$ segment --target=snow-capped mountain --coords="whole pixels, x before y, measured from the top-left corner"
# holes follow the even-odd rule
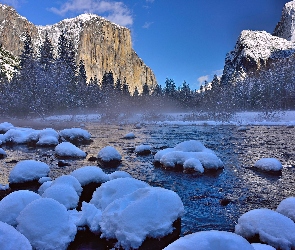
[[[126,81],[129,85],[130,91],[133,91],[136,87],[141,90],[144,83],[147,83],[151,89],[156,84],[156,80],[152,71],[138,56],[132,47],[131,34],[129,29],[113,23],[99,16],[92,14],[83,14],[71,19],[65,19],[58,23],[53,25],[41,26],[36,26],[20,15],[12,8],[6,5],[0,4],[0,42],[4,48],[16,57],[22,53],[24,34],[27,30],[32,38],[36,54],[43,41],[46,33],[47,33],[55,48],[57,48],[58,38],[63,32],[72,42],[75,49],[77,64],[82,59],[84,62],[88,78],[96,76],[100,80],[105,72],[112,71],[115,79],[119,78]]]
[[[277,25],[273,34],[270,34],[264,31],[254,31],[246,30],[242,31],[236,43],[234,50],[230,52],[226,55],[225,64],[222,79],[223,83],[230,82],[234,82],[237,80],[245,78],[248,72],[258,71],[262,68],[267,67],[269,63],[275,63],[277,60],[280,64],[280,59],[289,58],[295,54],[295,0],[293,0],[285,5],[282,12],[282,16],[281,20]]]

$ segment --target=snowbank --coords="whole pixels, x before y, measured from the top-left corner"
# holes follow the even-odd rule
[[[69,142],[63,142],[59,144],[55,147],[55,152],[59,157],[63,157],[80,158],[84,158],[86,157],[86,153],[71,143]]]
[[[74,177],[80,182],[81,186],[84,186],[92,182],[95,183],[102,183],[108,181],[109,179],[108,175],[103,172],[102,169],[96,166],[85,166],[75,170],[70,174]]]
[[[282,214],[286,216],[295,222],[295,197],[289,197],[281,201],[276,210],[277,212]]]
[[[253,246],[246,240],[242,237],[236,234],[228,232],[211,230],[213,231],[203,231],[191,234],[185,236],[180,238],[163,249],[166,250],[206,250],[238,250],[236,249],[245,250],[254,250]]]
[[[17,230],[27,237],[33,247],[37,249],[66,249],[69,243],[74,240],[77,230],[76,226],[69,218],[66,208],[58,202],[52,199],[48,198],[42,198],[36,200],[32,202],[24,208],[18,217],[17,220],[18,223]]]
[[[39,161],[31,160],[25,160],[17,163],[11,171],[9,177],[9,183],[21,183],[34,180],[37,180],[43,177],[47,176],[50,170],[48,165],[45,163]]]
[[[33,249],[29,241],[24,235],[19,232],[13,227],[5,223],[0,221],[0,249],[3,250],[29,250]]]
[[[238,219],[238,223],[235,227],[235,233],[236,233],[246,238],[250,238],[258,234],[261,242],[268,244],[276,248],[284,249],[290,249],[295,247],[295,233],[294,235],[295,228],[295,224],[292,220],[285,216],[277,212],[267,209],[254,209],[244,214]]]
[[[282,169],[283,168],[281,163],[278,159],[274,158],[262,158],[255,163],[254,167],[258,168],[265,171],[281,171]]]
[[[20,190],[11,193],[5,197],[0,201],[0,221],[4,222],[12,226],[16,226],[17,224],[16,218],[18,217],[20,213],[28,204],[37,199],[41,198],[41,196],[31,191],[24,190]]]
[[[117,246],[121,246],[125,249],[132,248],[138,248],[147,237],[158,238],[165,236],[173,231],[173,223],[176,219],[181,217],[184,212],[184,208],[180,198],[175,192],[161,188],[149,187],[141,188],[132,193],[115,200],[106,207],[102,214],[102,218],[100,223],[102,235],[102,237],[109,239],[118,239]]]
[[[98,158],[104,162],[117,161],[121,161],[122,158],[120,154],[114,147],[110,146],[105,146],[107,147],[102,148],[99,152],[97,156],[97,158]]]

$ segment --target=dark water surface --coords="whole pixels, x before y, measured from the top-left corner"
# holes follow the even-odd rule
[[[8,183],[9,172],[15,164],[9,161],[32,159],[44,161],[51,166],[50,177],[55,178],[63,174],[67,174],[75,169],[83,166],[96,165],[96,162],[89,162],[88,157],[96,156],[100,149],[109,145],[114,146],[121,154],[123,158],[122,164],[116,168],[101,167],[107,173],[120,170],[130,173],[133,177],[147,182],[151,185],[163,187],[177,192],[185,205],[185,214],[182,219],[182,234],[212,229],[232,231],[240,215],[252,209],[265,207],[266,208],[275,209],[282,199],[295,195],[295,129],[282,126],[273,126],[269,127],[261,126],[250,127],[246,132],[238,132],[236,127],[232,126],[171,126],[145,125],[137,129],[132,125],[102,125],[93,123],[86,125],[85,129],[93,135],[93,142],[89,145],[83,145],[79,147],[88,153],[87,158],[82,160],[67,160],[72,166],[58,167],[53,148],[29,148],[25,146],[3,147],[7,154],[7,158],[0,160],[0,184]],[[154,148],[154,152],[167,147],[174,147],[177,143],[192,139],[199,140],[207,147],[213,150],[224,163],[224,169],[213,173],[197,174],[187,174],[166,170],[153,165],[153,155],[145,156],[137,156],[133,151],[136,145],[149,144]],[[260,171],[253,168],[255,161],[265,157],[274,157],[280,160],[284,166],[281,174],[277,175]],[[129,132],[134,132],[136,139],[127,140],[122,137]],[[227,201],[223,205],[221,201]]]

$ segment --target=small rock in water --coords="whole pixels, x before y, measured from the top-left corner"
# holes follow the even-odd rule
[[[59,167],[71,166],[71,164],[63,160],[59,160],[57,164]]]
[[[135,134],[132,132],[128,133],[124,136],[124,139],[134,139],[135,138]]]
[[[93,156],[91,156],[88,158],[88,162],[89,161],[93,162],[98,160],[97,157]]]
[[[224,198],[220,200],[220,204],[223,206],[227,206],[231,201],[231,200],[227,198]]]

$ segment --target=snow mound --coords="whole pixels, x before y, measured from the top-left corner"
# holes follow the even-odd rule
[[[203,231],[191,234],[185,236],[180,238],[163,249],[166,250],[196,250],[194,249],[203,250],[235,250],[239,249],[244,250],[254,250],[253,246],[246,240],[242,237],[236,234],[228,232],[211,230],[213,231]]]
[[[0,201],[0,221],[4,222],[12,226],[16,226],[17,224],[16,218],[17,218],[20,213],[28,204],[37,199],[41,198],[41,196],[31,191],[25,190],[20,190],[11,193],[5,197]]]
[[[107,147],[102,148],[99,152],[97,156],[97,158],[98,158],[105,162],[116,161],[121,161],[122,158],[120,154],[114,147],[110,146],[105,146]]]
[[[63,142],[59,144],[55,147],[55,150],[56,154],[60,157],[65,157],[80,158],[84,158],[86,157],[86,153],[71,143],[69,142]]]
[[[2,122],[4,123],[0,123],[0,131],[1,135],[3,133],[5,133],[9,130],[14,128],[14,127],[11,123],[7,122]]]
[[[262,158],[256,162],[254,166],[262,170],[269,171],[281,171],[283,167],[282,166],[281,162],[275,158]]]
[[[285,216],[279,213],[272,210],[266,209],[254,209],[244,214],[238,219],[238,223],[235,227],[235,233],[236,233],[246,238],[250,238],[256,235],[259,235],[260,241],[264,243],[268,244],[276,248],[285,249],[290,249],[295,247],[295,234],[293,233],[295,230],[295,224],[292,220]]]
[[[25,160],[17,163],[11,171],[9,177],[9,182],[12,183],[21,183],[29,181],[37,180],[43,177],[47,176],[50,170],[48,165],[45,163],[39,161],[31,160]]]
[[[251,245],[253,246],[255,250],[277,250],[273,247],[265,244],[257,243],[252,243]]]
[[[18,223],[17,230],[27,237],[33,247],[37,249],[66,249],[69,243],[73,241],[77,231],[75,224],[70,220],[66,208],[58,202],[52,199],[48,198],[42,198],[32,202],[24,208],[20,214],[17,219]]]
[[[102,235],[102,237],[109,239],[118,239],[117,246],[121,246],[125,249],[134,248],[138,248],[147,237],[158,238],[165,236],[173,231],[173,222],[182,216],[184,212],[184,208],[181,200],[175,192],[161,188],[155,187],[149,187],[145,188],[141,188],[132,193],[114,201],[106,207],[106,208],[102,213],[102,219],[100,223]]]
[[[295,222],[295,197],[289,197],[285,199],[281,201],[281,202],[278,206],[276,210],[279,213],[284,215],[289,218]]]
[[[223,168],[223,164],[221,160],[217,157],[213,151],[207,148],[199,141],[193,140],[188,140],[190,141],[185,141],[178,144],[173,148],[167,148],[159,151],[155,154],[154,159],[155,163],[159,162],[166,168],[173,168],[181,166],[184,170],[184,171],[189,169],[197,171],[203,173],[204,169],[216,169]]]
[[[72,186],[75,190],[79,196],[80,196],[83,189],[82,188],[80,183],[74,176],[70,175],[62,175],[54,180],[52,184],[53,185],[59,184]]]
[[[110,174],[108,174],[109,179],[111,180],[119,178],[128,178],[128,177],[132,178],[132,176],[128,173],[124,171],[116,171]]]
[[[6,157],[7,155],[5,151],[1,148],[0,149],[0,159]]]
[[[59,134],[64,140],[71,141],[89,141],[91,137],[91,134],[87,131],[83,129],[79,128],[73,128],[69,129],[65,129],[60,131]]]
[[[75,170],[70,174],[73,176],[80,182],[81,186],[84,186],[92,182],[95,183],[102,183],[108,181],[109,179],[108,175],[104,173],[102,169],[96,166],[85,166]]]
[[[141,188],[149,187],[150,186],[146,183],[142,181],[132,178],[119,178],[104,183],[99,187],[96,190],[93,194],[92,198],[90,202],[90,203],[95,205],[99,209],[103,210],[111,203],[115,200],[121,198],[126,195],[132,193],[137,190]]]
[[[38,190],[38,194],[42,196],[45,190],[51,186],[52,182],[53,181],[47,181],[45,182],[40,186]]]
[[[135,134],[132,132],[127,133],[123,138],[126,139],[134,139],[135,138]]]
[[[5,223],[0,221],[0,249],[3,250],[29,250],[33,249],[29,241],[24,235],[19,232],[13,227]]]
[[[29,142],[33,140],[37,140],[38,135],[36,131],[34,129],[28,128],[13,128],[9,130],[2,136],[2,138],[1,139],[3,143],[7,143],[24,144]]]
[[[59,135],[54,129],[50,128],[48,128],[41,130],[39,133],[39,139],[37,143],[35,143],[39,146],[50,146],[54,145],[54,146],[58,145],[59,141]]]
[[[135,149],[135,153],[138,154],[146,154],[151,152],[152,148],[150,145],[146,145],[142,144],[143,145],[136,146]]]
[[[77,207],[79,199],[79,197],[76,191],[73,186],[67,184],[63,184],[59,183],[60,184],[54,184],[54,182],[53,182],[50,187],[47,188],[42,195],[42,197],[47,198],[51,198],[57,201],[62,204],[68,209],[73,209]]]
[[[41,184],[43,184],[43,183],[48,181],[52,181],[51,177],[42,177],[37,181]]]

